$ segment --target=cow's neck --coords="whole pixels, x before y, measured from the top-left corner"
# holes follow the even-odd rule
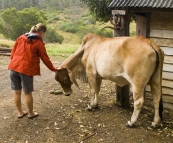
[[[62,67],[68,68],[68,69],[72,71],[74,68],[80,64],[81,64],[81,60],[82,54],[84,52],[80,51],[77,51],[69,57],[63,62]]]

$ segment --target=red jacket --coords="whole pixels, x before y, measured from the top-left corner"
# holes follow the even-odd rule
[[[15,71],[29,76],[40,75],[40,58],[47,67],[52,71],[56,71],[56,69],[53,65],[48,56],[43,42],[41,36],[37,33],[27,33],[23,35],[22,35],[16,40],[15,44],[12,49],[11,54],[11,60],[9,66],[8,64],[8,69],[13,70]]]

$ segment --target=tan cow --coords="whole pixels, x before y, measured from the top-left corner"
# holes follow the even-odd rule
[[[137,120],[139,114],[144,102],[144,89],[147,83],[151,86],[151,89],[155,111],[154,121],[152,123],[152,127],[156,127],[160,120],[161,116],[161,112],[159,112],[159,104],[161,100],[162,92],[162,77],[163,59],[164,55],[161,49],[152,41],[143,37],[124,37],[108,38],[104,38],[94,34],[90,33],[84,37],[81,45],[79,49],[73,54],[64,61],[55,75],[55,79],[60,83],[64,91],[65,95],[70,95],[72,92],[71,86],[73,83],[78,86],[75,78],[78,78],[84,81],[89,83],[90,87],[91,95],[90,104],[87,109],[90,110],[98,106],[98,96],[100,89],[102,79],[107,79],[115,82],[118,86],[123,86],[130,83],[132,87],[134,103],[134,110],[130,121],[127,122],[126,126],[132,127]]]

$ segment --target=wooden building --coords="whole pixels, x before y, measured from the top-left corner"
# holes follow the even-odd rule
[[[110,4],[109,6],[112,10],[113,17],[119,17],[119,22],[116,18],[117,25],[122,28],[116,28],[115,26],[115,36],[129,36],[129,26],[131,13],[136,15],[136,35],[141,35],[145,37],[149,38],[158,44],[163,50],[165,54],[164,60],[163,73],[162,87],[163,95],[163,99],[164,103],[163,104],[164,108],[169,109],[173,109],[173,1],[171,0],[113,0]],[[148,86],[146,87],[145,96],[145,104],[152,104],[151,99],[150,87]]]

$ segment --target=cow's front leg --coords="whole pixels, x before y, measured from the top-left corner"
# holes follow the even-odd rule
[[[98,109],[98,97],[100,89],[101,81],[103,81],[99,78],[93,78],[89,80],[90,90],[91,93],[90,97],[91,95],[90,100],[90,106],[89,104],[86,110],[91,111],[93,109]]]
[[[90,103],[87,108],[88,111],[92,111],[92,109],[98,109],[98,94],[93,95],[95,96],[91,95],[90,102]]]

